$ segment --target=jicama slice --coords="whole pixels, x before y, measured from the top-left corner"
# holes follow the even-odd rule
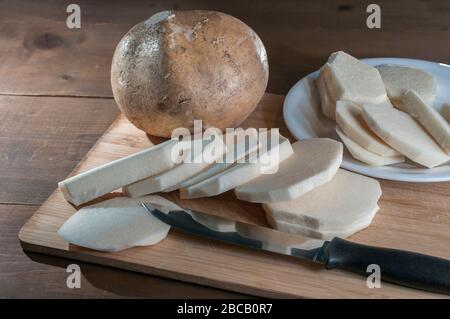
[[[422,125],[449,156],[450,154],[450,124],[440,115],[438,111],[431,106],[425,103],[419,95],[415,91],[409,90],[403,95],[403,103],[405,111],[418,120]]]
[[[323,114],[327,117],[333,120],[335,119],[335,105],[336,101],[331,97],[328,89],[324,79],[324,73],[329,71],[324,70],[330,67],[328,65],[324,65],[321,69],[318,77],[316,81],[316,84],[320,98],[321,104],[321,109]]]
[[[209,197],[223,193],[249,181],[263,174],[272,173],[278,169],[279,164],[293,154],[292,146],[288,140],[280,135],[276,134],[276,136],[271,136],[264,140],[260,141],[260,145],[256,156],[245,163],[237,163],[219,174],[212,176],[196,184],[180,189],[180,198],[190,198]],[[272,143],[277,140],[275,144]]]
[[[269,220],[303,226],[315,230],[335,230],[346,231],[354,224],[364,220],[373,215],[373,211],[381,195],[381,187],[377,180],[344,170],[339,169],[333,179],[329,182],[293,200],[273,203],[264,203],[263,206]]]
[[[388,145],[374,133],[371,130],[365,122],[362,116],[362,111],[360,107],[354,103],[349,101],[344,101],[338,100],[336,107],[336,122],[341,130],[351,139],[365,149],[382,156],[398,156],[401,154]]]
[[[428,104],[432,103],[436,94],[436,83],[432,75],[422,70],[416,68],[405,66],[386,64],[376,66],[383,80],[389,98],[397,108],[404,110],[402,100],[403,94],[409,90],[413,90]]]
[[[404,162],[405,160],[404,156],[400,155],[394,156],[381,156],[375,153],[373,153],[363,148],[358,144],[345,135],[337,126],[336,131],[338,135],[352,156],[356,159],[369,165],[374,166],[382,166],[387,165]]]
[[[181,182],[177,185],[164,191],[172,191],[176,189],[185,188],[194,184],[196,184],[229,168],[237,162],[245,162],[250,155],[258,149],[257,134],[257,130],[237,130],[232,134],[226,134],[226,148],[227,150],[222,162],[215,163],[199,173]],[[253,138],[256,142],[252,142]]]
[[[237,187],[235,193],[238,199],[254,202],[274,202],[285,201],[294,199],[331,180],[336,173],[342,161],[343,148],[341,143],[331,139],[325,138],[315,138],[302,141],[298,141],[292,144],[294,154],[282,163],[276,174],[271,174],[263,175]]]
[[[176,165],[172,159],[172,151],[175,147],[180,146],[179,141],[172,139],[144,150],[119,159],[89,170],[60,182],[58,185],[67,200],[75,205],[79,205],[104,195],[121,187],[162,172]]]
[[[388,99],[384,84],[377,69],[364,63],[344,52],[340,51],[330,55],[327,63],[329,68],[324,69],[324,79],[331,96],[335,101],[342,100],[347,100],[352,101],[358,104],[369,103],[379,104],[384,102]]]
[[[68,242],[76,245],[92,249],[109,252],[118,251],[135,246],[139,246],[154,245],[166,237],[170,227],[147,212],[144,208],[140,206],[140,202],[149,202],[172,207],[175,209],[180,209],[177,205],[159,196],[148,196],[134,199],[126,197],[118,197],[80,209],[65,222],[58,231],[59,235]]]
[[[268,219],[269,224],[276,229],[285,232],[298,234],[309,237],[314,238],[325,240],[330,240],[336,237],[345,238],[350,236],[357,232],[362,230],[370,225],[375,215],[379,209],[378,205],[375,205],[371,211],[371,213],[368,211],[367,215],[363,218],[359,220],[352,224],[350,224],[344,229],[336,230],[332,230],[312,229],[302,225],[296,224],[292,224],[281,221],[272,220]]]
[[[221,138],[212,140],[208,139],[200,139],[192,141],[193,144],[184,162],[178,165],[173,168],[158,175],[149,177],[132,184],[123,187],[123,191],[127,196],[136,197],[163,191],[174,186],[200,172],[206,168],[212,165],[214,161],[222,157],[225,151],[225,146]],[[209,160],[206,160],[205,156],[209,156]]]
[[[234,165],[236,163],[216,163],[211,166],[197,174],[183,181],[177,185],[176,189],[180,189],[189,187],[190,186],[198,183],[204,180],[220,173],[224,171]]]
[[[371,129],[389,145],[411,160],[426,167],[431,168],[448,162],[450,158],[424,129],[408,114],[391,107],[368,104],[363,105],[363,118]]]

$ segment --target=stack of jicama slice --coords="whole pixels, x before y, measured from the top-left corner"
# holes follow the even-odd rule
[[[378,210],[378,201],[381,195],[381,189],[379,183],[374,179],[339,169],[342,159],[342,144],[333,140],[324,138],[316,138],[293,143],[294,154],[280,165],[279,170],[274,174],[261,176],[234,189],[237,198],[249,201],[263,203],[268,221],[273,227],[282,231],[301,234],[310,237],[324,239],[330,239],[334,237],[347,237],[367,227],[371,222]]]
[[[373,133],[364,120],[362,114],[362,109],[354,103],[349,101],[338,101],[336,108],[336,122],[338,125],[336,132],[342,140],[353,157],[359,160],[374,166],[388,165],[405,161],[404,157],[397,151],[392,148],[374,133]]]
[[[322,239],[331,239],[335,237],[346,237],[369,226],[379,208],[377,202],[381,195],[381,189],[379,184],[376,180],[343,170],[339,169],[332,180],[293,200],[263,204],[269,224],[282,231],[298,233],[311,237]]]
[[[449,162],[450,138],[450,126],[441,115],[431,106],[436,94],[436,83],[431,75],[421,70],[405,66],[391,65],[381,65],[374,68],[341,51],[332,54],[327,62],[321,70],[317,82],[317,87],[320,95],[322,112],[325,116],[336,120],[337,125],[336,132],[352,156],[358,160],[372,166],[381,166],[403,162],[407,158],[423,166],[430,168]],[[447,111],[443,107],[443,115]]]
[[[139,207],[140,202],[146,201],[177,206],[156,195],[141,197],[152,193],[179,190],[181,198],[193,198],[215,196],[233,189],[239,199],[263,204],[272,227],[285,231],[293,232],[316,238],[346,237],[368,226],[378,209],[377,203],[381,193],[378,181],[339,169],[342,159],[343,148],[341,143],[330,139],[313,139],[291,143],[276,130],[264,137],[256,136],[256,129],[236,138],[236,144],[233,150],[223,147],[222,138],[215,142],[207,139],[184,144],[187,156],[193,160],[174,163],[172,157],[182,142],[169,141],[149,149],[112,162],[68,179],[60,183],[60,187],[68,200],[77,205],[87,202],[122,187],[125,195],[133,197],[119,197],[82,208],[61,227],[59,234],[67,241],[85,247],[107,251],[115,251],[134,246],[154,244],[166,236],[168,228]],[[204,162],[205,153],[213,154],[214,162]],[[200,153],[194,151],[195,145],[202,145]],[[252,138],[258,137],[256,143],[249,143]],[[222,163],[218,158],[227,159]],[[142,169],[141,165],[151,166]]]

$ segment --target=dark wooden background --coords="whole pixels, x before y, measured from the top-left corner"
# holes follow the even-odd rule
[[[366,24],[366,6],[374,1],[345,0],[332,1],[318,0],[308,1],[238,0],[216,1],[201,0],[165,1],[64,1],[0,0],[0,297],[12,298],[67,297],[93,298],[116,297],[206,298],[223,297],[246,297],[234,293],[78,262],[83,273],[81,289],[67,289],[65,267],[72,261],[26,252],[21,249],[17,236],[19,229],[56,187],[56,183],[69,173],[118,114],[111,92],[109,74],[111,59],[115,46],[123,34],[136,23],[163,9],[211,9],[232,14],[250,25],[261,37],[267,48],[270,66],[269,92],[283,94],[300,78],[318,68],[332,51],[344,50],[358,57],[406,57],[430,60],[450,64],[450,1],[388,0],[375,2],[381,6],[382,29],[367,29]],[[74,2],[80,5],[82,25],[80,30],[66,28],[66,6]]]

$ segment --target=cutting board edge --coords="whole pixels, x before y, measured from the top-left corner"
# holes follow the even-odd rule
[[[143,274],[185,282],[202,286],[215,288],[264,298],[288,298],[293,299],[312,298],[307,296],[296,295],[274,291],[272,292],[264,289],[260,289],[244,285],[240,285],[236,283],[210,279],[185,273],[164,270],[146,266],[145,270],[137,269],[142,267],[132,267],[126,262],[121,261],[99,256],[90,255],[79,252],[39,245],[19,238],[22,248],[26,251],[64,258],[71,260],[85,262],[98,265],[130,271]]]

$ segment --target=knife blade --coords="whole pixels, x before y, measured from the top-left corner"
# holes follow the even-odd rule
[[[336,237],[329,241],[313,239],[295,234],[291,234],[264,227],[232,220],[188,209],[174,210],[164,206],[151,203],[142,203],[143,207],[156,218],[178,230],[202,237],[252,249],[267,251],[299,258],[322,265],[327,269],[340,269],[368,276],[368,266],[376,265],[380,267],[381,280],[412,288],[447,294],[450,294],[450,261],[442,258],[406,251],[359,244]]]

